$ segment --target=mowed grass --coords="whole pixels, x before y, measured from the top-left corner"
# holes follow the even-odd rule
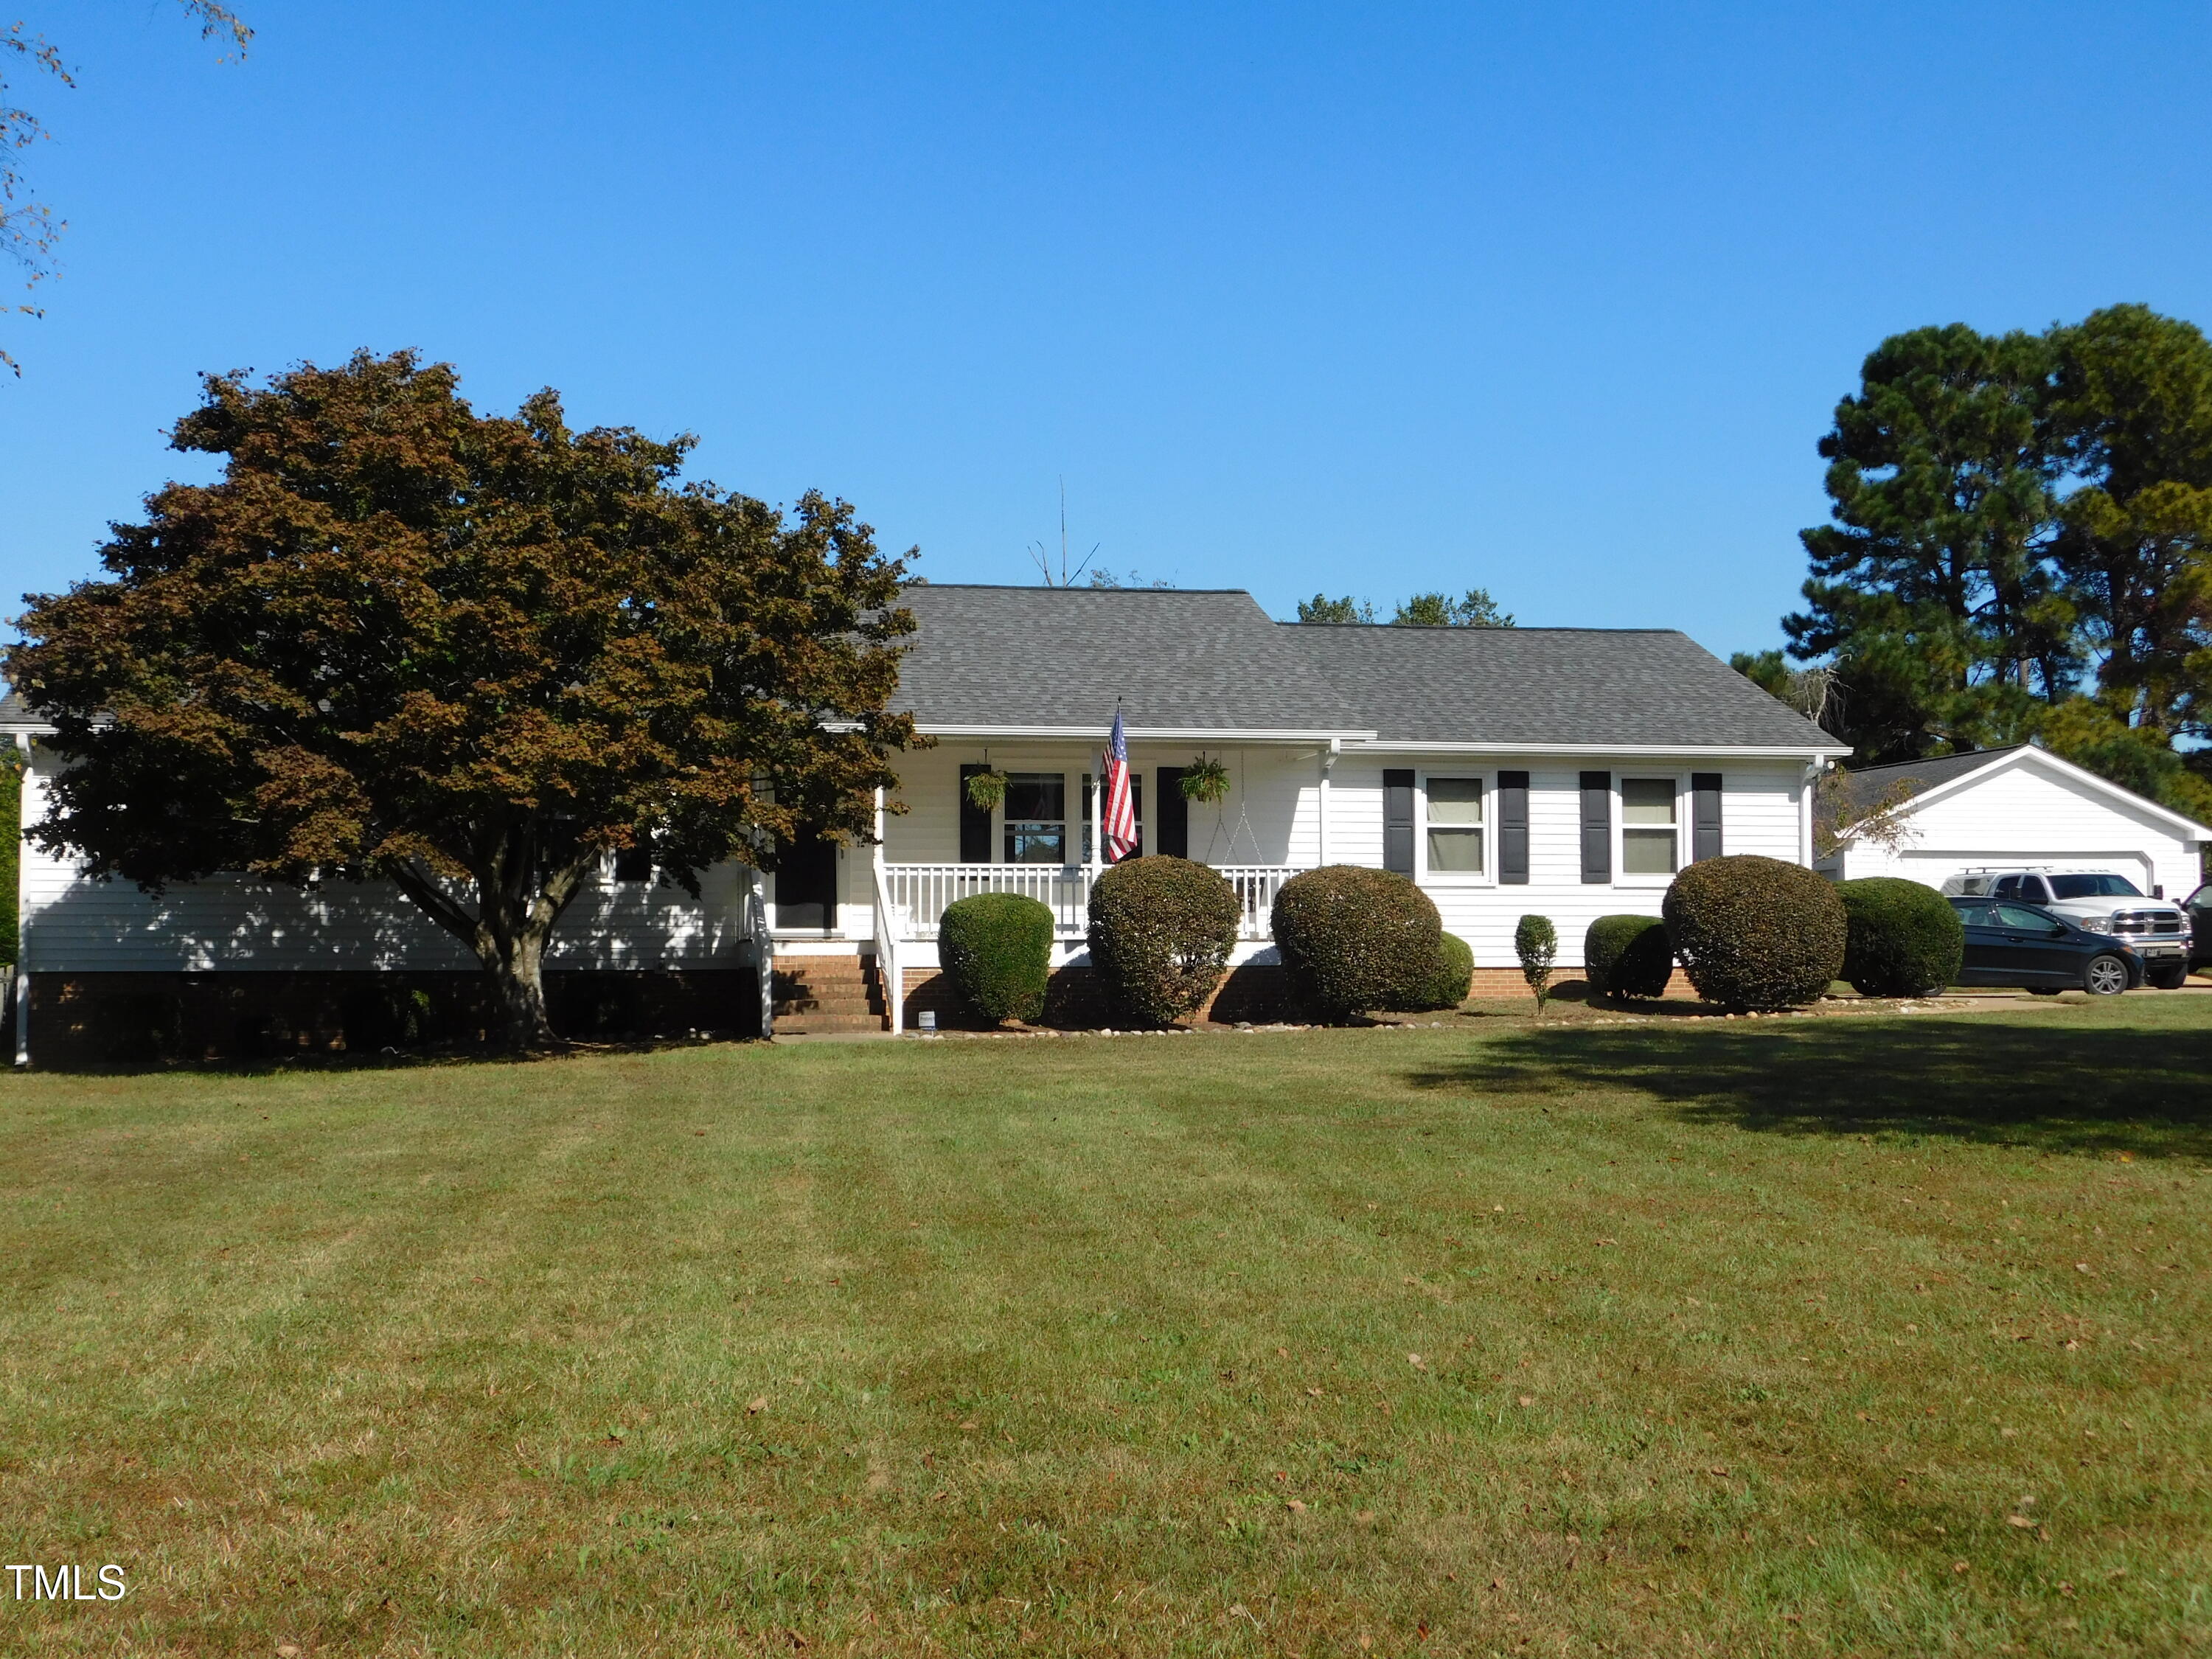
[[[718,1048],[380,1070],[15,1078],[0,1081],[0,1540],[13,1563],[121,1565],[131,1592],[118,1604],[0,1600],[0,1644],[19,1653],[368,1654],[2098,1654],[2201,1651],[2211,1632],[2206,1342],[2212,994],[2000,1012],[1723,1022],[1462,1019],[1447,1030]]]

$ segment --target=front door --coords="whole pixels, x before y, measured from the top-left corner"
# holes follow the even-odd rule
[[[798,839],[783,849],[774,881],[775,904],[774,927],[778,932],[808,931],[829,933],[836,927],[837,845],[817,836],[803,832]]]

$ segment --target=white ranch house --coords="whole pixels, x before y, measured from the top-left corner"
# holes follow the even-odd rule
[[[1085,968],[1086,895],[1099,873],[1089,793],[1118,705],[1139,786],[1141,852],[1183,855],[1221,869],[1245,902],[1237,965],[1266,970],[1273,896],[1294,872],[1333,862],[1399,869],[1419,884],[1487,972],[1510,970],[1515,924],[1531,911],[1553,918],[1571,969],[1589,920],[1611,912],[1655,913],[1682,864],[1728,851],[1813,863],[1813,781],[1844,748],[1676,631],[1473,629],[1277,623],[1247,592],[915,585],[904,597],[920,624],[902,670],[900,699],[934,744],[899,760],[900,787],[881,804],[878,844],[795,848],[771,877],[734,864],[710,872],[699,900],[613,864],[564,919],[547,969],[558,975],[664,975],[698,1009],[720,999],[730,1018],[692,1022],[749,1030],[763,967],[775,969],[781,1029],[902,1025],[936,976],[936,923],[954,898],[993,890],[1032,893],[1054,911],[1056,968]],[[337,884],[313,893],[222,878],[152,896],[27,850],[22,870],[25,1043],[125,979],[143,992],[170,978],[252,988],[280,975],[465,975],[472,961],[392,889]],[[0,721],[31,754],[25,821],[39,816],[46,760],[34,714],[9,699]],[[1176,780],[1201,756],[1225,763],[1233,787],[1218,805],[1185,801]],[[1004,805],[986,814],[968,803],[963,775],[988,764],[1010,775]]]

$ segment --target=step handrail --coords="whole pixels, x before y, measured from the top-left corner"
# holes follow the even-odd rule
[[[872,862],[873,886],[873,921],[878,971],[886,1012],[886,1030],[894,1036],[903,1033],[903,972],[900,957],[900,939],[906,925],[906,915],[890,898],[880,842],[877,843]]]

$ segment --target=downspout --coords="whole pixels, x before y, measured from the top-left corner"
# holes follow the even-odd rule
[[[1824,757],[1817,757],[1807,763],[1802,775],[1799,793],[1800,841],[1800,861],[1802,867],[1814,868],[1814,804],[1817,779],[1829,769],[1830,762]]]
[[[12,831],[17,836],[18,866],[16,902],[18,940],[13,980],[15,1045],[15,1066],[27,1070],[31,1059],[28,1027],[30,1007],[29,951],[30,935],[28,907],[24,902],[28,862],[21,858],[24,827],[31,806],[33,747],[29,733],[19,732],[15,736],[21,764],[18,820]]]
[[[1331,776],[1334,766],[1340,751],[1341,739],[1331,738],[1327,748],[1320,751],[1319,809],[1317,842],[1317,865],[1324,866],[1329,863],[1329,829],[1331,802]]]

